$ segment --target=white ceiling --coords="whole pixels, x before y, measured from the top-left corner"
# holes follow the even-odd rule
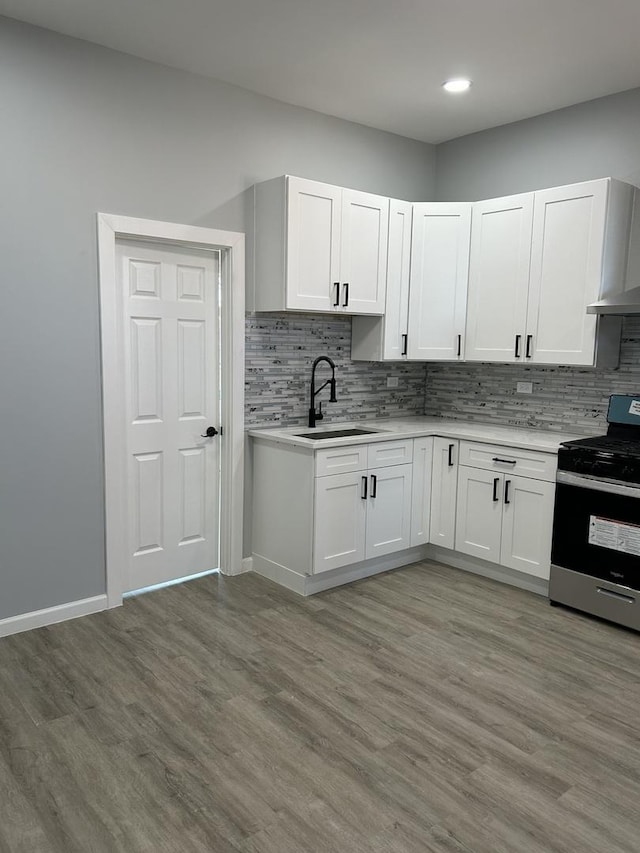
[[[640,0],[308,0],[0,0],[0,13],[157,62],[229,82],[290,103],[424,141],[434,143],[640,85]],[[475,83],[467,94],[447,95],[440,85],[447,77],[470,76]]]

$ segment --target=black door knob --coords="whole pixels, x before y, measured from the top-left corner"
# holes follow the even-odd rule
[[[213,437],[218,434],[218,431],[212,426],[211,426],[206,429],[206,433],[201,436],[203,437]]]

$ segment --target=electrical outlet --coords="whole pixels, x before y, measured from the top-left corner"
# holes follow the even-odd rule
[[[387,388],[395,388],[399,387],[399,378],[394,376],[388,376],[387,379]]]
[[[533,386],[533,382],[517,382],[517,386],[516,389],[517,393],[532,394]]]

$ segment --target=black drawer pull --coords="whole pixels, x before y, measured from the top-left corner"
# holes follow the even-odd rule
[[[509,487],[511,483],[511,480],[506,480],[505,482],[505,486],[504,503],[506,504],[510,504],[509,495]]]
[[[367,498],[367,490],[368,480],[367,476],[362,476],[362,484],[361,499],[366,500]]]
[[[516,335],[515,338],[515,358],[520,358],[520,349],[521,335]]]
[[[494,478],[493,487],[493,502],[497,502],[499,500],[498,491],[498,490],[500,479],[501,478],[498,477]]]
[[[533,336],[532,334],[528,334],[526,338],[526,349],[525,356],[526,358],[530,358],[532,357],[532,353],[531,351]]]
[[[510,464],[514,465],[517,464],[517,460],[513,460],[505,459],[498,457],[494,457],[493,456],[492,461],[501,463]]]
[[[402,350],[401,355],[407,355],[408,341],[408,334],[403,334],[402,337]]]
[[[344,296],[343,307],[348,307],[349,299],[349,283],[345,281],[344,286]]]
[[[461,355],[462,339],[462,335],[458,333],[457,338],[457,356],[460,357]]]
[[[338,307],[339,305],[340,293],[340,283],[338,282],[334,282],[335,292],[335,298],[333,303],[333,307]]]
[[[453,452],[455,445],[453,444],[449,444],[448,449],[448,464],[449,468],[454,466],[453,456]]]
[[[377,494],[377,476],[375,475],[371,475],[371,485],[370,496],[371,498],[375,498]]]

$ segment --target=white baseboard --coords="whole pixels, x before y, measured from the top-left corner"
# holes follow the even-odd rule
[[[252,557],[252,570],[258,574],[281,585],[290,590],[305,596],[305,586],[306,576],[297,573],[288,568],[266,558],[260,555],[254,553]]]
[[[394,554],[357,563],[350,566],[310,576],[299,574],[260,555],[253,554],[253,571],[299,594],[306,596],[406,565],[424,559],[425,548],[421,547],[404,550]]]
[[[242,564],[241,573],[253,571],[253,557],[250,556],[242,559]]]
[[[299,594],[306,596],[413,563],[425,560],[430,560],[508,584],[546,597],[548,593],[548,580],[517,571],[434,545],[427,545],[404,550],[388,556],[362,562],[343,568],[308,576],[297,573],[260,555],[254,554],[252,558],[248,558],[242,563],[252,560],[252,570],[261,575]]]
[[[92,614],[107,609],[108,605],[106,594],[84,599],[7,618],[0,620],[0,637],[4,637],[29,630],[46,626],[82,616]]]
[[[544,596],[548,596],[548,580],[495,564],[451,550],[434,545],[426,545],[425,550],[425,558],[504,583]]]
[[[305,578],[305,588],[304,595],[309,595],[338,586],[349,583],[384,572],[414,563],[425,559],[425,551],[422,546],[401,551],[384,557],[380,557],[358,563],[348,567],[325,572]]]

